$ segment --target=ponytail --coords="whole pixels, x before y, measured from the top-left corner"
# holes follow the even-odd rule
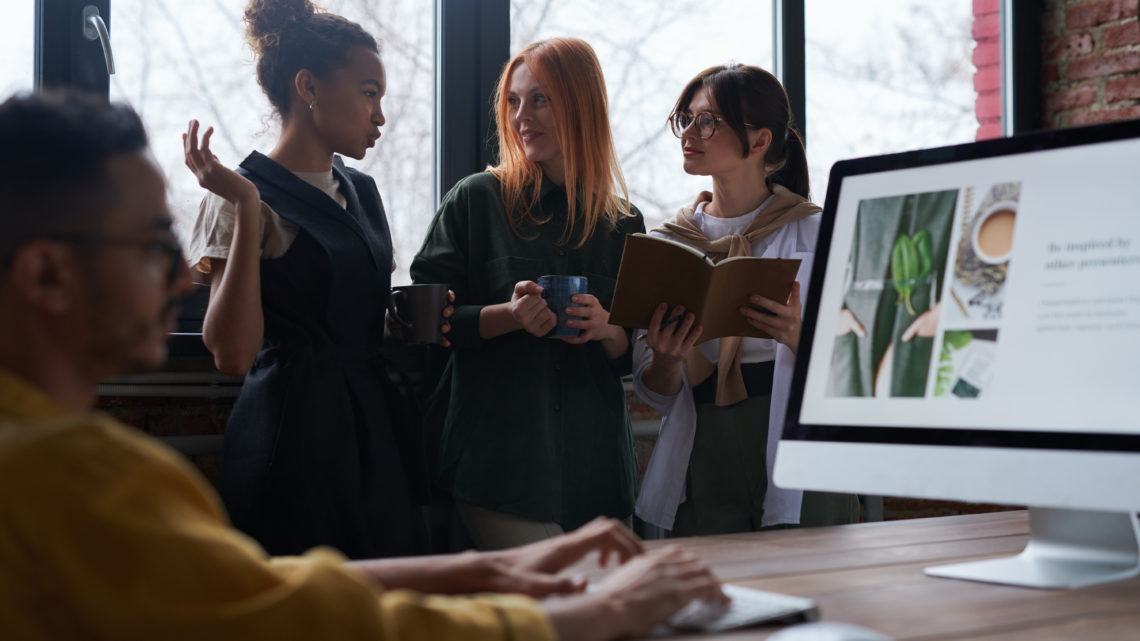
[[[792,125],[785,128],[786,136],[781,145],[782,149],[777,149],[775,136],[767,154],[767,158],[782,158],[774,169],[770,170],[766,177],[767,185],[779,184],[796,194],[810,200],[810,180],[805,147],[803,140],[798,131]]]

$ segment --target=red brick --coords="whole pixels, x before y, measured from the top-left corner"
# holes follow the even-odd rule
[[[1114,74],[1140,70],[1140,51],[1131,51],[1110,55],[1092,56],[1068,62],[1066,78],[1071,81],[1108,76]]]
[[[983,140],[999,138],[1002,136],[1002,128],[1000,122],[996,123],[983,124],[977,129],[976,140]]]
[[[1001,3],[1000,0],[973,0],[973,15],[976,17],[999,12]]]
[[[1000,120],[1002,107],[1001,94],[997,91],[993,91],[980,94],[975,103],[975,112],[979,122],[984,123],[991,119],[995,118]]]
[[[1059,64],[1055,63],[1047,63],[1043,65],[1042,82],[1043,86],[1047,86],[1051,84],[1056,83],[1059,79]]]
[[[1084,112],[1072,114],[1069,121],[1070,126],[1076,126],[1099,123],[1120,121],[1140,118],[1140,105],[1128,107]]]
[[[972,57],[972,63],[977,67],[982,67],[988,65],[999,64],[1001,60],[1001,49],[1000,44],[997,39],[991,39],[983,42],[978,42],[974,49]]]
[[[1081,33],[1071,34],[1050,40],[1046,43],[1045,60],[1052,60],[1073,58],[1089,54],[1093,51],[1093,39],[1091,33],[1083,32]]]
[[[984,67],[980,67],[974,75],[974,88],[978,93],[988,90],[1000,89],[1002,76],[1000,66],[998,65],[988,65]]]
[[[1133,0],[1125,3],[1122,12],[1122,18],[1137,17],[1140,12],[1140,1]]]
[[[1126,17],[1128,11],[1135,11],[1136,0],[1105,0],[1107,1],[1087,3],[1070,8],[1065,11],[1065,28],[1072,29],[1094,26]]]
[[[1051,36],[1058,36],[1064,33],[1065,29],[1063,24],[1064,20],[1064,15],[1062,11],[1056,9],[1052,9],[1045,12],[1042,25],[1042,33],[1047,38]]]
[[[1104,31],[1104,48],[1108,49],[1112,49],[1135,44],[1140,44],[1140,21],[1132,21],[1123,24],[1106,27]]]
[[[979,40],[984,38],[1000,36],[1000,14],[990,14],[988,15],[975,17],[972,29],[972,35],[975,40]]]
[[[1132,99],[1140,99],[1140,76],[1130,76],[1109,81],[1106,85],[1105,92],[1105,102],[1109,103]]]
[[[1084,85],[1069,89],[1054,92],[1046,97],[1047,110],[1051,112],[1066,111],[1092,105],[1096,101],[1097,89],[1095,85]]]

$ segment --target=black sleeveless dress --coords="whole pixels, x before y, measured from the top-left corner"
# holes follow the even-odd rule
[[[261,260],[261,283],[265,338],[229,418],[224,443],[221,494],[235,526],[258,540],[273,555],[295,555],[317,545],[330,545],[351,558],[398,556],[425,551],[424,528],[416,498],[424,471],[418,424],[392,418],[400,399],[390,381],[382,354],[384,315],[390,288],[393,242],[374,180],[334,159],[333,169],[348,204],[344,207],[269,158],[254,151],[238,169],[258,187],[261,199],[282,217],[300,226],[299,235],[283,257]]]

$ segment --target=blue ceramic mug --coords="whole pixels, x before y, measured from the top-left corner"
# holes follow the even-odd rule
[[[580,317],[566,315],[566,308],[572,306],[582,306],[571,302],[571,297],[576,294],[587,294],[588,280],[586,276],[552,275],[544,275],[539,278],[537,282],[543,289],[542,297],[547,301],[548,307],[557,315],[557,323],[553,329],[544,336],[549,338],[568,337],[577,337],[582,333],[580,329],[568,327],[566,323],[567,319]]]

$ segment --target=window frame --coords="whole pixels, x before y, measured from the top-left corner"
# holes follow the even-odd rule
[[[1000,10],[1002,29],[1002,131],[1003,137],[1040,130],[1044,127],[1042,79],[1043,57],[1041,20],[1044,13],[1044,0],[1002,0]]]
[[[510,54],[510,0],[437,0],[431,5],[435,24],[433,50],[435,65],[435,124],[433,128],[435,205],[457,181],[488,166],[494,160],[497,137],[492,109],[493,91],[499,75]],[[96,5],[111,32],[111,0],[35,0],[35,90],[57,87],[73,87],[108,97],[110,85],[100,42],[84,39],[81,17],[84,6]],[[1042,47],[1040,21],[1044,11],[1044,0],[1001,0],[1003,76],[1002,127],[1004,136],[1041,129],[1043,97],[1041,93]],[[805,44],[805,0],[771,0],[773,15],[773,70],[788,92],[795,124],[807,143]]]
[[[773,54],[774,66],[773,73],[782,83],[788,96],[791,109],[793,126],[797,128],[806,147],[807,141],[806,96],[806,33],[805,0],[772,0],[773,12]]]
[[[432,5],[435,21],[435,96],[437,105],[434,130],[436,203],[462,177],[482,170],[494,159],[496,136],[491,100],[494,86],[503,64],[509,60],[510,34],[510,0],[437,0]],[[111,0],[35,0],[35,89],[69,86],[108,97],[109,83],[99,42],[84,39],[80,16],[86,5],[96,5],[111,32]],[[1040,22],[1044,9],[1043,0],[1001,0],[1003,67],[1003,136],[1040,129],[1043,100],[1040,89],[1042,48]],[[774,72],[787,89],[796,125],[807,142],[805,47],[805,0],[772,0]]]
[[[101,45],[98,40],[87,40],[83,35],[83,22],[81,18],[85,6],[94,5],[111,32],[110,0],[35,0],[34,86],[37,91],[54,88],[71,87],[106,97],[109,95],[109,79]]]
[[[509,61],[510,29],[510,0],[438,0],[435,4],[436,26],[435,54],[436,58],[436,181],[437,205],[447,191],[465,176],[481,171],[493,161],[497,137],[492,109],[493,91],[502,67]]]

